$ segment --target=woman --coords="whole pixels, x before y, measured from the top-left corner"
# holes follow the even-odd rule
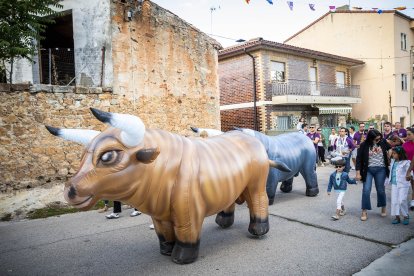
[[[331,130],[331,134],[329,136],[328,141],[329,139],[328,151],[329,155],[333,150],[333,149],[335,142],[338,137],[338,134],[337,136],[335,128],[332,128]]]
[[[322,131],[320,127],[319,129],[318,127],[317,132],[320,136],[321,137],[318,143],[318,153],[320,164],[320,166],[324,167],[326,162],[325,157],[325,137],[322,133]],[[319,162],[318,163],[319,165]]]
[[[384,184],[386,176],[389,176],[389,161],[387,153],[389,146],[382,137],[382,135],[377,129],[371,129],[368,133],[365,141],[360,146],[357,153],[356,164],[356,179],[363,181],[362,204],[361,210],[362,208],[361,221],[367,221],[367,210],[371,210],[370,196],[373,178],[374,180],[377,193],[377,207],[381,207],[381,216],[386,217],[386,197]]]
[[[302,116],[299,120],[299,121],[296,127],[298,131],[302,130],[302,126],[305,122],[305,118],[303,117]]]

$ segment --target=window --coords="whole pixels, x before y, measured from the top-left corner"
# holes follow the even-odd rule
[[[285,63],[278,62],[274,61],[271,61],[271,65],[270,72],[271,76],[271,81],[284,82],[285,82]]]
[[[291,120],[290,116],[278,116],[277,119],[277,129],[280,130],[286,130],[290,129],[291,121]]]
[[[310,67],[309,73],[311,74],[309,76],[311,88],[311,95],[318,95],[319,93],[319,89],[317,79],[317,68],[315,67]]]
[[[401,87],[402,91],[407,91],[407,75],[405,74],[401,74]]]
[[[343,72],[337,71],[336,74],[336,81],[337,87],[342,88],[346,87],[345,86],[345,72]]]
[[[406,49],[407,43],[407,35],[405,33],[401,33],[401,50],[406,50],[407,48]]]

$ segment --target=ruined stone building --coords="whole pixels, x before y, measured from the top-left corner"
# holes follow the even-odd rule
[[[150,1],[80,0],[64,0],[62,15],[55,19],[55,24],[48,26],[34,62],[18,61],[15,68],[14,82],[26,84],[17,86],[0,85],[0,95],[2,100],[0,104],[0,191],[4,192],[33,187],[65,180],[76,171],[83,150],[81,146],[56,138],[48,133],[44,125],[68,128],[84,128],[101,130],[105,127],[90,115],[89,106],[107,111],[139,115],[148,128],[159,128],[185,135],[190,133],[190,125],[220,129],[219,97],[217,69],[220,44],[177,16]]]

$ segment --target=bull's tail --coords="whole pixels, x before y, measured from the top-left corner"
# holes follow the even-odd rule
[[[279,171],[287,172],[291,172],[291,169],[285,164],[281,162],[278,162],[273,160],[269,160],[269,164],[271,168],[272,167],[281,170]]]

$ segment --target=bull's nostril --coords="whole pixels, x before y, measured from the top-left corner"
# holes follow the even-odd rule
[[[68,197],[71,199],[74,199],[76,196],[76,189],[72,186],[71,185],[68,193]]]

